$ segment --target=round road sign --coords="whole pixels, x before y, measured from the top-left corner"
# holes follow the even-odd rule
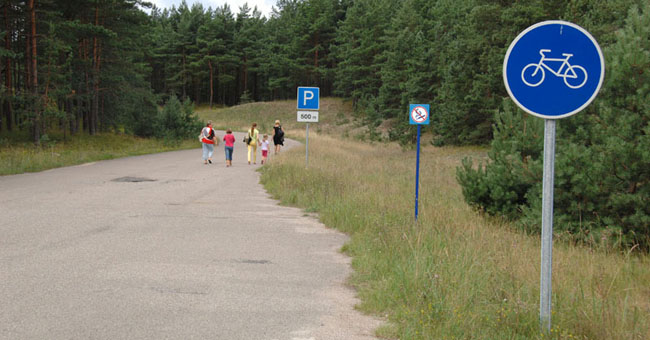
[[[598,43],[585,29],[575,24],[564,21],[544,21],[531,26],[522,32],[511,44],[505,56],[503,71],[504,82],[509,95],[517,105],[530,114],[547,119],[557,119],[570,116],[582,110],[594,100],[603,82],[605,69],[604,59]]]

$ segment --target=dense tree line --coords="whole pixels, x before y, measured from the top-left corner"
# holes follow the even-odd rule
[[[155,114],[155,106],[173,95],[199,103],[233,105],[242,101],[260,101],[294,98],[297,85],[320,86],[324,96],[337,95],[352,99],[371,128],[387,120],[392,122],[391,136],[404,142],[412,141],[413,135],[406,122],[404,107],[410,102],[434,103],[434,123],[430,128],[439,144],[467,144],[486,143],[491,140],[495,113],[503,108],[502,100],[506,95],[501,78],[502,59],[508,44],[516,34],[531,24],[542,20],[562,18],[576,22],[591,31],[603,45],[608,45],[630,6],[641,1],[621,0],[599,3],[583,0],[561,1],[526,0],[517,2],[484,0],[447,1],[405,0],[278,0],[269,19],[247,6],[234,10],[226,5],[215,9],[184,3],[170,9],[153,8],[149,15],[142,0],[3,0],[0,14],[4,20],[4,43],[0,49],[2,64],[2,129],[29,126],[36,140],[54,117],[73,134],[81,128],[92,134],[99,129],[135,126]]]
[[[121,126],[132,126],[135,120],[156,114],[156,107],[147,82],[149,69],[144,60],[148,17],[137,5],[137,1],[113,0],[31,0],[27,1],[5,0],[0,3],[0,13],[3,30],[1,37],[4,41],[0,50],[2,61],[2,89],[0,93],[2,104],[2,130],[29,129],[36,143],[52,126],[72,134],[83,130],[93,135],[101,129],[117,128]]]
[[[0,36],[4,41],[0,49],[2,79],[0,131],[29,130],[35,143],[51,128],[73,134],[83,130],[92,135],[101,130],[120,130],[145,136],[154,135],[153,127],[162,119],[158,107],[173,97],[198,103],[233,105],[240,102],[293,98],[298,85],[320,86],[325,97],[332,94],[336,62],[332,52],[339,22],[344,18],[347,1],[331,0],[279,0],[272,15],[268,19],[246,5],[234,11],[227,5],[214,9],[195,4],[190,7],[184,1],[180,6],[161,10],[141,0],[1,0],[0,5],[5,30]]]
[[[157,93],[173,94],[202,103],[232,105],[239,103],[242,98],[255,101],[294,98],[296,86],[305,84],[320,86],[325,96],[332,94],[334,61],[331,51],[338,23],[344,14],[344,7],[340,1],[326,0],[303,1],[289,0],[279,0],[270,19],[262,17],[260,12],[245,5],[235,12],[227,5],[214,9],[195,4],[190,7],[185,3],[169,10],[153,9],[151,39],[154,48],[151,56],[152,76],[152,86]]]
[[[336,95],[351,99],[371,129],[386,121],[390,122],[390,136],[405,143],[414,140],[404,109],[409,102],[433,103],[433,123],[430,128],[438,144],[478,144],[491,141],[495,113],[502,109],[506,95],[501,76],[503,55],[511,39],[527,26],[546,19],[567,19],[584,26],[604,45],[611,43],[612,34],[621,24],[627,10],[636,0],[618,0],[599,3],[583,0],[562,1],[424,0],[278,0],[268,19],[246,5],[235,10],[226,5],[214,9],[184,3],[170,9],[147,8],[147,3],[140,0],[1,0],[5,42],[0,49],[2,80],[2,129],[10,130],[17,126],[31,129],[35,141],[54,121],[74,134],[82,128],[92,134],[99,130],[124,129],[140,134],[151,134],[145,122],[156,115],[156,104],[162,104],[171,96],[197,103],[233,105],[243,101],[263,101],[294,98],[296,86],[320,86],[323,96]]]

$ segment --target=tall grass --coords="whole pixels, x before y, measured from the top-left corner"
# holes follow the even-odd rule
[[[196,148],[200,146],[194,139],[180,142],[163,141],[154,139],[147,139],[121,134],[104,133],[93,136],[82,134],[76,135],[72,137],[68,136],[65,140],[56,134],[43,140],[40,147],[27,142],[15,142],[21,136],[13,136],[12,141],[7,138],[0,139],[0,175],[6,175],[41,171],[58,167],[80,164],[95,161],[160,152],[182,149]]]
[[[272,134],[275,120],[280,120],[288,138],[304,139],[305,123],[297,123],[296,100],[288,100],[286,101],[264,102],[251,103],[228,108],[209,109],[208,107],[197,107],[196,112],[202,121],[212,120],[215,129],[223,130],[230,128],[234,131],[245,131],[250,128],[253,122],[257,123],[259,131],[263,133]],[[351,104],[336,98],[320,98],[319,123],[310,125],[310,130],[315,132],[344,134],[355,127],[351,125],[350,117],[352,110]]]
[[[263,170],[262,181],[268,190],[285,204],[300,206],[309,211],[318,212],[323,223],[352,235],[344,250],[353,257],[355,272],[352,282],[359,290],[362,310],[387,317],[390,322],[378,332],[382,337],[403,339],[542,339],[538,322],[540,249],[539,237],[520,234],[505,222],[481,216],[466,206],[455,178],[455,169],[466,154],[483,155],[484,149],[451,147],[443,148],[424,147],[422,156],[419,222],[414,224],[414,193],[415,151],[405,151],[393,144],[373,145],[314,134],[310,139],[310,166],[305,170],[303,150],[295,149],[276,158]],[[650,264],[647,256],[594,250],[556,243],[554,247],[552,339],[648,339],[650,335]]]

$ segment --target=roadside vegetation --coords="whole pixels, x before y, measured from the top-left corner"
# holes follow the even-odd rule
[[[27,131],[0,132],[0,175],[7,175],[41,171],[54,168],[116,158],[184,149],[196,148],[200,146],[192,136],[198,135],[202,124],[194,114],[192,105],[188,100],[182,103],[172,96],[165,106],[157,109],[149,119],[134,125],[118,127],[110,132],[96,132],[92,135],[83,131],[71,135],[64,129],[60,129],[54,121],[47,121],[48,134],[41,136],[39,144],[35,146]],[[125,132],[130,129],[150,138],[139,137]]]
[[[361,310],[386,318],[390,321],[378,334],[390,339],[542,339],[539,326],[539,290],[540,244],[538,235],[528,235],[517,230],[512,223],[478,214],[464,202],[461,188],[454,177],[463,157],[485,158],[485,149],[473,147],[424,147],[422,155],[419,222],[413,223],[415,151],[408,151],[393,143],[362,143],[336,135],[310,134],[310,164],[307,170],[304,164],[304,148],[296,148],[276,157],[262,171],[262,182],[270,193],[285,204],[300,207],[309,213],[317,213],[322,223],[352,235],[343,251],[353,257],[354,275],[352,281],[362,299]],[[636,249],[620,253],[618,248],[588,248],[559,241],[554,244],[552,339],[646,339],[650,333],[650,264],[647,256]]]
[[[9,175],[30,172],[36,172],[59,167],[81,164],[95,161],[169,151],[183,149],[196,148],[198,144],[194,139],[177,142],[173,142],[156,139],[141,138],[124,134],[102,133],[91,136],[84,134],[79,134],[72,137],[68,136],[64,139],[62,134],[54,132],[42,139],[41,146],[35,147],[31,141],[26,140],[30,137],[17,138],[10,142],[7,138],[0,139],[0,175]]]
[[[387,319],[388,323],[377,332],[386,339],[544,339],[539,328],[539,288],[540,246],[539,235],[520,230],[515,223],[477,212],[465,203],[461,187],[456,179],[457,170],[467,156],[480,161],[488,158],[486,147],[435,147],[423,142],[421,173],[420,210],[419,223],[413,223],[415,151],[397,144],[368,140],[370,131],[355,119],[348,104],[337,99],[327,98],[318,124],[310,124],[310,165],[305,169],[303,147],[283,152],[261,170],[261,181],[269,192],[284,204],[303,208],[307,214],[315,214],[326,225],[349,234],[352,240],[342,250],[352,257],[355,271],[350,283],[357,288],[362,302],[358,309]],[[586,246],[574,244],[560,234],[554,246],[552,339],[646,339],[650,331],[650,258],[638,248],[624,251],[612,244]],[[247,129],[253,120],[267,133],[275,119],[280,119],[287,130],[288,138],[304,139],[304,124],[296,122],[294,100],[279,102],[250,104],[222,109],[198,108],[198,114],[203,120],[210,119],[220,128]]]

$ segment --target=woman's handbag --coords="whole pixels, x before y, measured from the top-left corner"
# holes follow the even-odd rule
[[[249,143],[250,145],[251,137],[248,135],[246,135],[243,140],[244,143],[248,145]]]

